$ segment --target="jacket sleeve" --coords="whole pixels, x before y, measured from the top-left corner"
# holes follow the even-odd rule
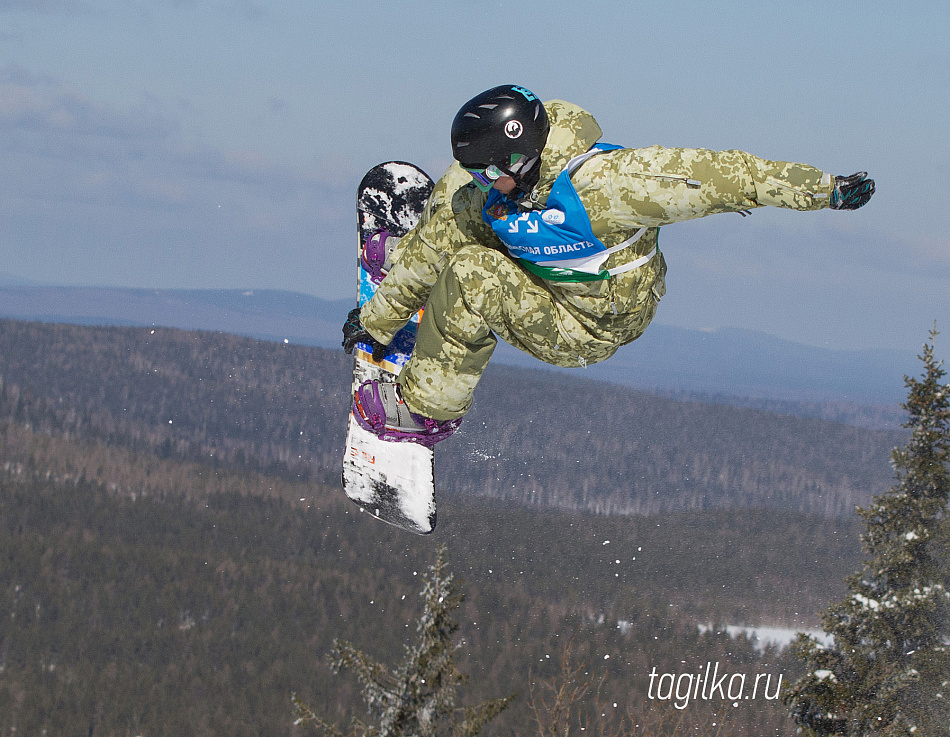
[[[739,150],[720,151],[658,147],[624,149],[591,158],[572,178],[591,218],[595,234],[639,226],[659,226],[723,212],[738,212],[768,205],[797,210],[816,210],[829,206],[834,177],[814,167],[804,164],[767,160]]]
[[[379,341],[387,345],[395,335],[426,302],[439,275],[454,253],[464,246],[489,241],[495,237],[481,219],[481,210],[486,197],[475,188],[464,185],[472,179],[454,164],[437,183],[419,223],[401,239],[394,254],[394,264],[372,298],[361,310],[361,321],[365,329]]]

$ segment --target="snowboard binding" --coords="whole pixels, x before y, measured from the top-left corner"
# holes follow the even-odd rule
[[[354,394],[353,415],[360,426],[383,440],[394,442],[414,442],[430,447],[452,435],[461,423],[461,418],[444,421],[440,421],[411,412],[400,395],[398,384],[375,380],[369,380],[360,385]]]
[[[385,230],[379,230],[373,232],[367,239],[361,251],[360,258],[361,265],[373,283],[377,285],[381,283],[391,267],[389,257],[398,239]]]

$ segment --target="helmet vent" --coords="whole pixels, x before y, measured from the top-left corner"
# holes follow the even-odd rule
[[[479,105],[479,108],[484,109],[490,110],[494,110],[499,105],[496,103],[487,103],[489,104],[485,104]]]
[[[477,119],[481,117],[475,113],[471,112],[467,112],[464,117],[471,117]]]

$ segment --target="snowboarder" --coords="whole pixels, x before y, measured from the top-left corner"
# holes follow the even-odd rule
[[[717,213],[744,212],[767,205],[803,211],[824,209],[854,210],[869,202],[875,184],[864,172],[836,177],[808,165],[766,160],[744,152],[659,147],[627,148],[599,143],[602,132],[592,115],[575,105],[557,99],[543,104],[525,87],[504,84],[477,95],[460,108],[450,129],[454,163],[437,182],[420,222],[397,243],[383,231],[368,238],[362,259],[382,280],[372,300],[351,312],[343,329],[346,353],[360,340],[381,350],[418,309],[425,307],[414,350],[395,384],[371,381],[356,389],[353,411],[391,437],[432,442],[449,437],[471,405],[475,388],[499,338],[545,362],[562,367],[579,367],[605,360],[646,331],[665,292],[666,263],[658,247],[659,226]]]

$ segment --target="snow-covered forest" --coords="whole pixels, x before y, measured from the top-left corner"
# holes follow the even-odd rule
[[[333,353],[218,335],[145,329],[67,327],[3,322],[0,339],[0,613],[0,685],[0,733],[100,734],[309,734],[304,723],[295,727],[291,693],[332,723],[365,713],[358,680],[330,668],[334,641],[349,641],[382,663],[398,662],[415,629],[421,580],[441,544],[466,596],[459,612],[457,665],[470,678],[459,691],[460,706],[520,693],[484,733],[538,734],[530,700],[559,678],[566,642],[583,673],[604,679],[599,702],[660,728],[689,728],[695,734],[794,734],[788,706],[777,700],[696,699],[682,710],[658,697],[649,673],[701,673],[708,663],[737,674],[783,676],[787,685],[808,672],[794,654],[736,635],[735,625],[819,628],[823,609],[848,595],[846,577],[861,568],[863,520],[847,512],[855,502],[867,506],[893,482],[888,451],[910,437],[758,412],[684,403],[593,385],[583,410],[592,411],[601,391],[633,417],[628,435],[599,436],[600,456],[584,443],[586,417],[545,418],[503,430],[506,444],[489,445],[488,432],[461,434],[450,458],[440,458],[440,521],[434,537],[420,539],[378,524],[345,500],[333,475],[343,428],[348,363]],[[645,496],[635,473],[681,473],[635,515],[578,503],[591,489],[547,491],[547,476],[524,470],[532,453],[565,464],[565,444],[585,454],[578,465],[591,477],[600,463],[603,499]],[[485,425],[515,374],[497,373],[478,411]],[[466,489],[457,479],[466,470],[484,486]],[[629,465],[613,470],[608,459],[627,450]],[[721,469],[687,480],[704,463]],[[523,374],[517,387],[530,393],[532,374]],[[651,455],[649,437],[663,447]]]

